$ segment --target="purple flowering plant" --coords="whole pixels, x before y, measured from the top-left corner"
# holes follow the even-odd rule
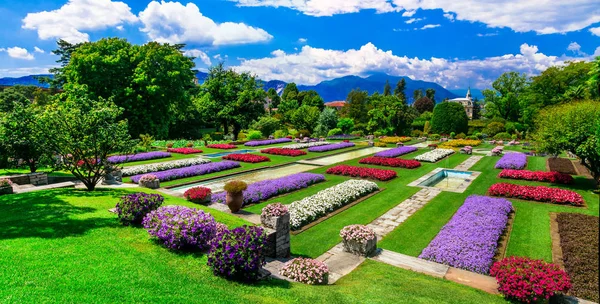
[[[328,283],[329,270],[327,265],[319,260],[299,257],[289,261],[280,269],[280,274],[289,278],[295,281],[311,285],[324,284]]]
[[[309,153],[310,152],[323,152],[341,149],[355,146],[355,144],[350,142],[347,143],[345,142],[342,143],[334,144],[320,146],[316,146],[308,148]]]
[[[164,196],[157,194],[134,193],[123,196],[116,205],[116,212],[120,221],[126,226],[131,225],[140,225],[145,216],[150,212],[159,208],[164,203]]]
[[[106,159],[110,163],[116,164],[120,163],[131,162],[141,161],[155,159],[171,157],[170,153],[159,151],[155,151],[153,152],[149,152],[141,153],[130,155],[121,155],[111,156]]]
[[[211,173],[218,172],[239,167],[241,166],[238,162],[228,161],[223,161],[217,162],[191,166],[182,168],[172,169],[163,171],[153,172],[151,174],[156,176],[161,182],[166,181],[195,176],[203,175]],[[138,183],[140,178],[144,175],[136,175],[131,177],[131,179],[134,183]]]
[[[407,146],[403,146],[401,147],[395,148],[379,152],[374,155],[374,156],[379,157],[392,158],[396,157],[416,151],[417,151],[417,147]]]
[[[153,211],[146,216],[143,221],[144,228],[147,229],[148,233],[159,240],[168,248],[177,250],[186,249],[203,249],[208,247],[211,240],[215,237],[217,230],[217,225],[212,215],[201,210],[182,206],[166,206]]]
[[[527,164],[527,158],[526,154],[518,152],[513,153],[508,153],[504,154],[500,160],[499,159],[494,168],[499,169],[515,169],[517,170],[524,169]]]
[[[266,140],[254,141],[250,141],[244,144],[245,146],[249,146],[251,147],[267,145],[282,143],[291,142],[292,140],[288,138],[280,138],[278,139]]]

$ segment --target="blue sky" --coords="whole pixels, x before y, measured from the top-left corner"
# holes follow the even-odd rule
[[[239,70],[251,71],[266,80],[276,79],[304,84],[311,84],[346,75],[368,76],[373,71],[437,82],[447,88],[486,87],[502,72],[516,70],[532,76],[550,66],[560,64],[566,60],[589,60],[600,54],[600,6],[597,0],[556,1],[546,0],[462,0],[196,0],[192,1],[78,0],[0,0],[0,77],[14,77],[45,72],[54,65],[57,58],[50,51],[55,48],[55,41],[60,38],[73,42],[94,41],[104,37],[121,37],[139,45],[151,40],[174,43],[185,43],[188,55],[197,57],[197,67],[202,70],[220,61]]]

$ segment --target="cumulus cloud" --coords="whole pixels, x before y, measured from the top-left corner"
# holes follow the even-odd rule
[[[581,46],[576,42],[572,42],[568,45],[567,50],[568,50],[578,55],[587,55],[587,54],[581,51]]]
[[[0,48],[0,52],[5,52],[7,53],[9,57],[17,59],[27,60],[31,60],[35,59],[33,55],[34,54],[29,53],[27,49],[15,46],[15,47],[4,48]]]
[[[309,40],[305,38],[299,38],[298,41],[298,43],[302,43],[303,44],[307,42]]]
[[[598,7],[598,0],[577,0],[576,4],[566,1],[532,0],[525,1],[519,0],[465,0],[461,1],[451,0],[310,0],[231,0],[241,6],[260,6],[285,7],[297,10],[307,15],[316,16],[331,16],[336,14],[353,13],[366,9],[373,9],[380,13],[405,11],[406,17],[411,17],[411,13],[419,9],[426,10],[432,10],[441,9],[447,19],[474,22],[481,22],[492,28],[508,27],[517,32],[523,32],[534,31],[540,34],[563,33],[580,30],[600,21],[600,15]]]
[[[140,12],[139,17],[144,26],[141,30],[147,34],[150,39],[161,42],[176,43],[193,43],[203,45],[223,45],[244,44],[268,41],[273,37],[263,29],[250,26],[243,23],[226,22],[218,24],[211,19],[203,15],[194,3],[189,3],[185,6],[178,2],[163,2],[151,1],[144,11]]]
[[[403,12],[402,15],[404,17],[412,17],[416,12],[416,10],[411,10],[413,11],[407,10]]]
[[[184,51],[184,55],[190,57],[194,57],[201,60],[205,65],[210,66],[211,64],[211,60],[209,56],[204,52],[200,50],[196,49],[192,49]]]
[[[600,36],[600,27],[596,27],[594,28],[590,28],[589,30],[592,34],[596,36]]]
[[[268,80],[276,79],[286,81],[293,81],[303,84],[315,84],[325,80],[350,75],[366,76],[374,72],[381,72],[397,76],[406,76],[416,79],[436,82],[449,88],[465,87],[470,84],[481,88],[488,87],[501,73],[509,71],[517,71],[531,75],[535,75],[551,66],[560,65],[566,60],[578,60],[591,58],[581,58],[549,56],[539,52],[538,47],[534,45],[522,44],[518,53],[479,59],[462,60],[437,58],[423,59],[395,55],[390,51],[381,50],[371,43],[367,43],[359,49],[352,49],[344,51],[316,48],[309,46],[304,46],[299,52],[289,53],[279,50],[272,52],[271,57],[243,60],[235,69],[242,71],[249,71],[258,75],[261,79]]]
[[[26,29],[36,30],[40,39],[63,39],[69,42],[74,43],[89,41],[89,35],[83,31],[91,31],[104,29],[118,26],[124,23],[129,23],[136,22],[137,18],[131,11],[130,7],[125,2],[106,0],[70,0],[64,5],[58,9],[50,11],[45,11],[34,13],[28,13],[22,21],[23,23],[22,27]]]

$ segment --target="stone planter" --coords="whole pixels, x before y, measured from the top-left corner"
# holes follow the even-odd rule
[[[403,147],[405,145],[401,142],[399,142],[395,144],[397,145],[395,146],[399,147]]]
[[[365,256],[369,256],[375,252],[377,245],[377,236],[375,238],[364,243],[352,240],[343,240],[344,251],[357,255]]]
[[[261,223],[265,228],[267,235],[267,240],[264,252],[267,257],[278,258],[285,258],[290,256],[290,215],[288,214],[281,216],[270,216],[261,214]]]
[[[232,193],[228,192],[227,191],[226,199],[226,203],[232,213],[236,213],[240,211],[243,204],[243,192]]]
[[[288,212],[288,214],[281,216],[271,216],[263,214],[261,214],[261,224],[266,227],[272,229],[277,230],[277,227],[284,228],[284,224],[289,226],[290,216]]]
[[[8,194],[12,194],[13,192],[13,187],[11,186],[2,186],[4,187],[0,187],[0,195]]]
[[[374,142],[373,141],[369,141],[368,144],[369,147],[373,147],[374,146]]]
[[[160,181],[158,180],[153,180],[155,181],[151,181],[145,182],[141,181],[139,182],[139,186],[152,189],[156,189],[160,188]]]
[[[204,199],[195,199],[189,200],[192,202],[197,204],[208,205],[211,201],[211,195],[207,195]]]

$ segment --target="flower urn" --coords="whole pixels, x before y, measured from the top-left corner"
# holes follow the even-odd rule
[[[236,213],[240,211],[242,207],[243,203],[243,192],[241,191],[239,192],[227,192],[226,197],[226,203],[228,207],[232,213]]]

